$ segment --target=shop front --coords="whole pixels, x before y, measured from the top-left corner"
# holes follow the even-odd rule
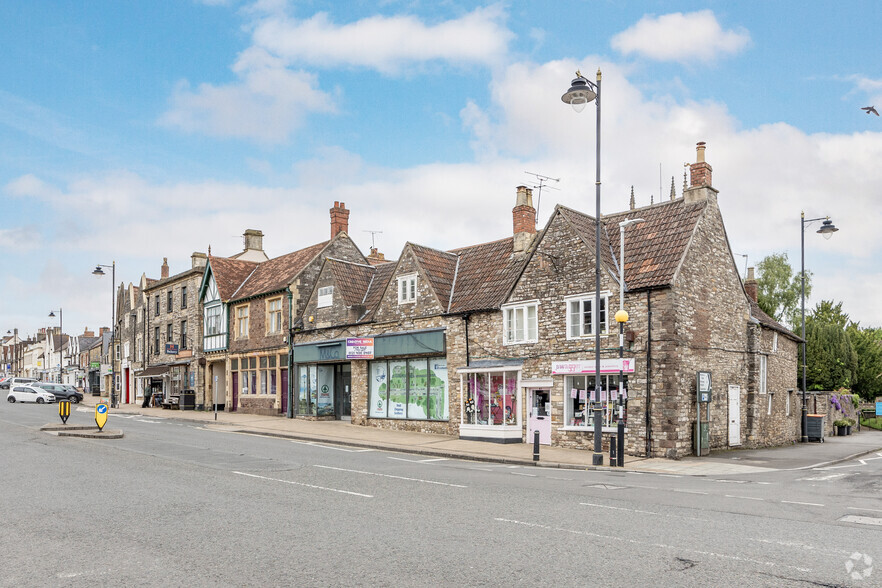
[[[322,419],[352,420],[353,410],[373,421],[388,420],[449,421],[449,390],[445,349],[445,330],[433,329],[299,344],[292,347],[295,374],[294,393],[294,416]],[[353,372],[361,375],[354,382]]]
[[[523,443],[522,397],[520,379],[522,366],[520,362],[509,362],[508,365],[474,366],[459,369],[461,396],[461,419],[459,431],[460,438],[501,443]]]
[[[599,398],[594,398],[596,387],[596,360],[552,361],[551,375],[563,377],[563,412],[562,417],[563,431],[586,432],[593,433],[595,415],[600,414],[602,432],[616,432],[619,420],[627,424],[628,387],[627,377],[634,372],[634,359],[601,359]],[[592,401],[599,403],[600,411],[592,409]],[[620,372],[624,376],[620,383]]]

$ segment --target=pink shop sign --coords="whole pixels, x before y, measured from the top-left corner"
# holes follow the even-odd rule
[[[576,361],[552,361],[552,375],[568,375],[595,374],[596,360],[578,360]],[[617,359],[602,359],[600,365],[600,370],[602,374],[617,374],[621,371],[625,373],[633,373],[635,370],[635,360],[632,358],[625,358]]]

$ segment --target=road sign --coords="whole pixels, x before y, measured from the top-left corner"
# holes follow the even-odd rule
[[[100,431],[102,431],[106,423],[109,410],[108,404],[102,402],[97,404],[95,408],[95,421]]]
[[[70,415],[70,410],[71,402],[67,400],[58,402],[58,409],[59,415],[63,423],[65,425]]]

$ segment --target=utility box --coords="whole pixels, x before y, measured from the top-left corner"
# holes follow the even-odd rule
[[[807,416],[806,433],[809,441],[813,441],[824,442],[824,425],[825,415],[821,414],[808,414]]]
[[[707,455],[709,452],[709,431],[708,422],[693,422],[694,438],[694,447],[696,448],[695,455]],[[699,440],[701,444],[699,449]]]

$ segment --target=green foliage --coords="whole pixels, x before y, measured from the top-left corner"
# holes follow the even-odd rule
[[[833,422],[833,426],[836,427],[844,427],[849,426],[850,423],[848,419],[838,419]]]
[[[800,274],[794,272],[789,263],[787,253],[774,253],[764,258],[757,266],[757,275],[758,304],[763,311],[771,317],[780,322],[788,324],[793,330],[801,325],[801,283]],[[805,297],[809,296],[811,292],[811,272],[807,271],[805,281]]]
[[[822,301],[806,319],[807,389],[812,390],[835,390],[839,388],[850,388],[855,379],[858,366],[858,358],[841,318],[849,319],[841,311],[841,304],[835,305],[828,301]]]
[[[847,327],[847,332],[858,358],[858,362],[852,389],[856,393],[866,400],[871,400],[878,396],[882,396],[882,329],[876,328],[861,329],[858,325],[853,323]]]
[[[882,430],[882,417],[875,417],[873,418],[861,419],[861,425],[866,427],[875,429]]]

